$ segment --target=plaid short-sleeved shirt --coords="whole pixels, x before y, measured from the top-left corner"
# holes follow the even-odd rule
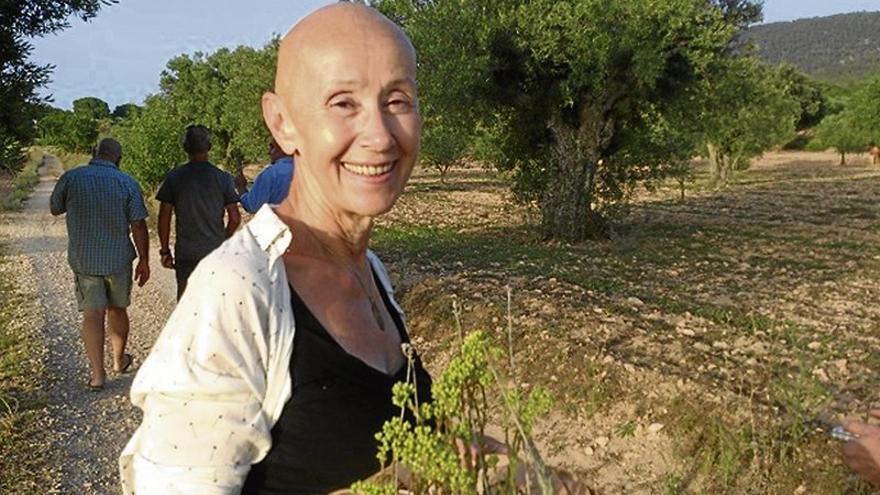
[[[68,262],[75,273],[91,275],[108,275],[130,269],[132,260],[137,256],[130,237],[130,223],[147,218],[147,212],[139,185],[133,178],[118,170],[114,163],[94,158],[88,165],[73,169],[63,174],[57,182],[50,199],[51,211],[55,214],[65,213],[68,233]]]

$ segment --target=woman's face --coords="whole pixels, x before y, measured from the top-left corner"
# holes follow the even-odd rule
[[[364,30],[342,37],[334,36],[325,40],[313,40],[298,53],[302,72],[296,76],[297,86],[291,88],[288,105],[296,132],[297,179],[308,197],[324,203],[334,214],[376,216],[388,211],[401,193],[412,171],[418,152],[421,126],[412,54],[400,39],[388,33]]]

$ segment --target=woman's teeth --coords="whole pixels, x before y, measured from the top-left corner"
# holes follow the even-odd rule
[[[384,174],[390,171],[394,167],[394,162],[391,162],[379,165],[361,165],[343,162],[341,166],[347,170],[358,175],[369,176],[376,176]]]

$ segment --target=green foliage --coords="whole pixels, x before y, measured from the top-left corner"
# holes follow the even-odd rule
[[[260,102],[263,93],[273,87],[278,40],[274,40],[261,49],[241,47],[231,51],[224,48],[210,54],[180,55],[170,60],[161,76],[159,94],[148,97],[143,106],[115,124],[110,130],[123,143],[125,158],[122,167],[136,178],[147,191],[156,188],[169,170],[186,159],[181,147],[181,136],[186,125],[197,123],[207,126],[212,132],[213,146],[210,158],[231,169],[246,162],[258,162],[266,159],[266,144],[269,134],[263,123]]]
[[[478,475],[479,471],[497,466],[497,454],[488,452],[483,440],[491,406],[487,399],[493,386],[500,391],[503,406],[505,435],[509,449],[511,468],[501,486],[494,486],[482,493],[516,493],[513,467],[525,462],[542,465],[529,436],[535,420],[549,410],[552,401],[545,390],[537,388],[525,395],[514,386],[504,386],[495,365],[504,356],[501,351],[491,345],[485,333],[475,332],[464,338],[459,354],[452,360],[444,372],[432,384],[432,403],[419,402],[414,383],[397,383],[393,390],[393,403],[401,409],[401,416],[388,421],[377,435],[380,445],[378,456],[383,468],[381,477],[365,482],[358,482],[351,488],[355,493],[372,494],[395,493],[402,465],[408,474],[407,487],[415,493],[446,493],[477,494],[485,480]],[[464,463],[460,458],[458,445],[481,445],[475,453],[466,453]],[[415,427],[402,418],[405,411],[415,415]],[[520,452],[527,454],[520,459]]]
[[[38,134],[33,122],[38,116],[42,99],[37,96],[37,90],[49,81],[51,65],[39,66],[27,60],[33,47],[26,39],[48,34],[67,27],[67,17],[74,15],[86,20],[94,17],[102,6],[113,4],[116,0],[61,0],[49,2],[30,0],[23,0],[14,2],[5,2],[0,8],[0,13],[3,21],[0,25],[0,114],[0,169],[15,170],[23,163],[23,150]]]
[[[852,122],[857,124],[868,137],[870,141],[880,142],[880,107],[880,76],[876,76],[868,81],[854,93],[847,103],[847,106],[844,112],[849,112],[852,117]]]
[[[149,96],[142,111],[114,126],[113,131],[123,147],[124,158],[121,164],[121,169],[132,175],[146,191],[151,191],[158,187],[167,172],[177,164],[183,162],[186,158],[181,146],[181,138],[186,121],[176,113],[168,97],[161,95]]]
[[[243,46],[231,51],[224,48],[208,55],[197,53],[193,56],[181,55],[169,61],[160,81],[161,94],[167,97],[174,113],[187,123],[199,123],[211,129],[214,140],[215,152],[226,165],[232,167],[247,161],[265,160],[265,144],[269,135],[263,124],[260,101],[263,93],[272,89],[274,82],[275,61],[277,56],[277,39],[259,50]]]
[[[432,166],[444,176],[450,165],[460,161],[470,148],[474,137],[473,130],[479,121],[484,108],[485,76],[489,69],[490,58],[485,49],[487,38],[499,22],[494,15],[498,2],[436,2],[429,8],[404,0],[391,0],[372,3],[401,25],[409,35],[418,55],[418,71],[420,106],[423,122],[420,157],[422,163]],[[444,32],[442,37],[436,37],[436,31],[442,27]]]
[[[880,75],[857,85],[852,85],[838,90],[834,96],[838,112],[825,118],[817,128],[815,142],[810,144],[812,149],[821,149],[834,148],[841,156],[841,164],[845,163],[847,153],[856,153],[865,151],[869,144],[880,142],[880,87]]]
[[[30,193],[39,182],[38,168],[42,162],[43,151],[37,147],[32,147],[26,153],[27,159],[23,167],[18,172],[13,182],[13,187],[4,195],[0,195],[0,211],[9,210],[17,210],[22,207],[22,202],[27,199]]]
[[[871,139],[859,123],[854,118],[851,112],[844,112],[826,117],[817,128],[815,140],[811,144],[812,149],[821,149],[834,148],[841,155],[841,164],[846,164],[846,153],[855,153],[864,151]]]
[[[801,130],[813,127],[820,123],[829,111],[829,103],[824,93],[823,85],[811,79],[792,66],[784,64],[779,67],[778,72],[787,94],[796,100],[800,108],[799,113],[795,126],[796,130]]]
[[[73,112],[50,107],[39,110],[42,115],[38,122],[38,127],[42,144],[56,146],[69,153],[90,153],[100,134],[106,134],[109,129],[111,114],[107,103],[97,97],[84,97],[73,101]]]
[[[832,16],[803,19],[753,26],[744,34],[758,46],[758,55],[765,61],[771,64],[788,63],[811,77],[824,81],[839,82],[862,79],[875,73],[880,67],[880,43],[876,35],[880,27],[880,12],[857,12]]]
[[[425,117],[426,148],[429,163],[436,156],[452,157],[472,150],[475,156],[511,172],[518,198],[539,204],[545,235],[576,240],[604,233],[604,223],[593,207],[623,200],[635,184],[680,170],[681,157],[691,153],[694,144],[676,129],[678,121],[665,117],[672,103],[697,81],[713,60],[726,55],[738,24],[754,18],[761,10],[756,2],[707,2],[703,0],[675,0],[666,2],[583,0],[548,0],[438,1],[386,0],[373,3],[405,28],[420,53],[419,73]],[[448,149],[430,144],[434,133],[447,141]]]
[[[68,111],[59,110],[48,114],[39,121],[38,125],[41,143],[45,145],[55,145],[68,152],[88,153],[96,143],[99,134],[97,121],[89,116]]]
[[[102,100],[96,97],[84,97],[73,101],[72,105],[74,114],[78,116],[95,120],[109,118],[111,114],[108,104]]]
[[[217,129],[225,133],[228,140],[227,148],[223,155],[228,165],[234,166],[244,162],[258,162],[266,160],[266,143],[270,135],[263,122],[261,100],[263,93],[272,89],[274,84],[278,40],[273,40],[261,49],[242,47],[226,54],[219,60],[218,67],[226,81],[223,87],[221,113]]]
[[[124,103],[126,104],[119,105],[115,107],[111,115],[115,118],[120,119],[125,119],[133,117],[140,111],[142,110],[142,107],[132,103]]]
[[[618,437],[622,438],[626,438],[635,436],[637,425],[635,422],[630,420],[621,424],[616,428],[615,433]]]
[[[751,159],[761,154],[772,146],[789,140],[793,134],[796,120],[802,117],[802,107],[797,97],[789,92],[796,87],[779,71],[766,67],[750,56],[718,60],[699,86],[696,101],[700,102],[695,122],[702,141],[706,145],[714,180],[725,185],[732,171],[748,168]]]

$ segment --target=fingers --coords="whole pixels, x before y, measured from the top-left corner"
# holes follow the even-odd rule
[[[861,422],[855,421],[857,422],[850,422],[845,425],[846,430],[859,436],[880,436],[880,427]]]
[[[139,287],[143,287],[150,278],[150,271],[149,266],[141,263],[139,263],[135,270],[135,280]]]
[[[847,442],[842,449],[844,462],[851,469],[876,488],[880,488],[880,440],[873,438],[863,438]]]
[[[869,414],[873,417],[880,419],[880,408],[876,408],[869,411]]]
[[[509,454],[507,445],[491,437],[487,436],[482,436],[480,441],[482,446],[482,452],[485,454],[501,454],[505,455]]]

